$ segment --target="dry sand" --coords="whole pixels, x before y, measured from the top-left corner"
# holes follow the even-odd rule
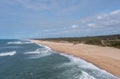
[[[109,47],[103,47],[94,45],[80,44],[74,45],[73,43],[69,43],[65,42],[67,43],[55,42],[45,41],[33,40],[33,42],[40,44],[46,45],[53,49],[53,50],[63,53],[71,54],[75,56],[79,57],[87,61],[92,63],[100,68],[105,70],[118,77],[120,77],[120,49]]]

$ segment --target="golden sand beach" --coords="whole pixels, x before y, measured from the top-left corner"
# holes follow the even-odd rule
[[[71,43],[63,42],[65,43],[59,42],[44,41],[36,40],[32,40],[32,42],[39,44],[45,45],[48,46],[55,51],[62,53],[70,54],[75,56],[78,57],[79,57],[87,61],[92,63],[98,67],[109,72],[114,75],[118,77],[120,77],[120,49],[109,47],[104,47],[93,45],[82,44],[78,44],[74,45],[75,44]]]

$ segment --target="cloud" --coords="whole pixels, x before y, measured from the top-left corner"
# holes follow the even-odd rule
[[[114,11],[110,13],[111,15],[120,14],[120,10],[115,10],[117,11]]]
[[[91,27],[96,27],[96,24],[92,23],[89,23],[88,26]]]
[[[83,25],[83,23],[80,21],[84,21],[84,27],[85,26],[87,26],[93,28],[106,28],[115,27],[119,27],[120,25],[120,10],[116,10],[108,13],[100,14],[95,16],[89,17],[79,20],[79,25]]]
[[[102,34],[106,34],[110,33],[109,34],[116,33],[120,32],[118,31],[120,28],[120,15],[119,10],[115,10],[117,11],[114,11],[107,13],[97,15],[89,17],[88,17],[74,21],[75,22],[69,24],[72,24],[71,28],[61,31],[65,34],[75,34],[73,33],[81,35],[85,35],[94,34],[92,35],[99,34],[97,35]]]
[[[72,28],[75,29],[79,27],[78,25],[72,25],[71,29]]]
[[[99,20],[103,18],[102,16],[97,16],[97,20],[98,18]]]
[[[108,13],[96,15],[94,16],[88,17],[81,19],[71,22],[67,23],[60,23],[57,25],[66,27],[66,29],[62,29],[62,28],[64,27],[61,27],[58,29],[55,29],[57,30],[53,32],[57,32],[59,34],[74,34],[74,33],[76,34],[85,35],[93,33],[93,35],[98,34],[102,33],[101,32],[105,34],[105,33],[109,33],[109,34],[113,33],[117,33],[119,29],[115,29],[118,28],[120,28],[120,17],[119,12],[113,11]],[[110,14],[113,13],[115,14]],[[60,28],[61,28],[61,31],[60,29]],[[117,13],[114,13],[115,12]]]

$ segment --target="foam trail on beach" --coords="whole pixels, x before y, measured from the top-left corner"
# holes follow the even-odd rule
[[[47,46],[41,44],[37,44],[37,45],[39,45],[40,47],[46,48],[47,50],[51,50],[51,48]],[[36,43],[35,43],[36,44]]]
[[[83,74],[79,76],[79,79],[96,79],[96,78],[83,71],[81,71],[82,73]]]
[[[72,55],[71,55],[60,53],[60,55],[64,56],[68,58],[69,58],[70,62],[62,64],[61,67],[68,65],[68,66],[71,65],[78,65],[79,69],[80,67],[83,74],[81,75],[87,76],[88,74],[88,77],[86,77],[82,78],[84,77],[80,75],[80,79],[94,79],[98,78],[105,79],[118,79],[118,78],[107,72],[106,71],[99,68],[94,65],[93,64],[86,61],[82,59],[75,57]]]
[[[12,51],[10,52],[0,53],[0,56],[12,56],[16,54],[16,51]]]

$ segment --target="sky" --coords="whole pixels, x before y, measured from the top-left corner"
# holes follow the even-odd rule
[[[37,38],[47,38],[66,37],[75,37],[94,36],[103,35],[120,34],[120,0],[0,0],[0,39],[18,39]]]

